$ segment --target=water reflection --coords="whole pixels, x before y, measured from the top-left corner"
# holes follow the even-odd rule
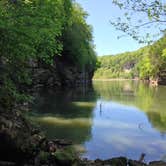
[[[72,140],[75,144],[79,144],[83,143],[91,138],[91,129],[92,123],[93,109],[95,106],[96,97],[94,93],[93,88],[88,86],[89,87],[85,87],[67,90],[58,91],[56,92],[44,90],[38,95],[34,105],[33,106],[33,114],[32,112],[31,118],[40,124],[43,129],[45,130],[46,134],[49,138],[62,138]]]
[[[138,108],[142,111],[145,112],[149,120],[154,128],[163,133],[166,132],[166,86],[152,87],[147,84],[144,83],[139,81],[113,81],[107,82],[97,81],[93,83],[93,86],[96,92],[101,95],[104,99],[104,100],[117,102],[126,105],[134,106]]]
[[[73,89],[54,92],[43,91],[37,98],[36,103],[33,107],[32,119],[38,122],[45,130],[48,137],[53,138],[64,138],[72,140],[79,148],[83,146],[85,149],[83,156],[93,159],[100,157],[104,159],[116,156],[127,156],[134,159],[138,159],[141,153],[146,153],[146,160],[162,159],[166,151],[166,139],[165,135],[166,131],[166,87],[162,86],[158,87],[151,87],[147,84],[137,81],[113,81],[107,82],[97,81],[93,83],[93,87],[85,87]],[[82,143],[82,146],[78,145]]]

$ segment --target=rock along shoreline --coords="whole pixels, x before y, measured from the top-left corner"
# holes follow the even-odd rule
[[[125,157],[119,157],[106,160],[102,160],[98,159],[95,160],[81,159],[78,154],[74,149],[71,142],[69,141],[56,139],[52,140],[48,140],[45,136],[40,129],[39,129],[34,125],[19,111],[15,110],[9,111],[5,111],[0,108],[0,165],[5,166],[166,166],[166,163],[162,161],[153,161],[147,164],[142,162],[143,158],[139,161],[128,159]]]

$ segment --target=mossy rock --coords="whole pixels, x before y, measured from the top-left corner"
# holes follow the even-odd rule
[[[74,150],[72,149],[74,148],[68,147],[67,147],[63,149],[59,149],[54,153],[55,159],[56,157],[56,162],[60,165],[68,166],[75,165],[75,163],[77,160],[77,156]]]
[[[47,152],[41,151],[39,154],[39,158],[41,162],[47,162],[49,158],[49,153]]]

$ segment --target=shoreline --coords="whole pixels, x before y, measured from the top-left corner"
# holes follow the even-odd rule
[[[104,79],[100,78],[102,79],[92,79],[92,81],[123,81],[127,80],[136,81],[142,81],[139,79],[130,79],[120,78],[116,78]]]
[[[0,133],[3,139],[0,145],[0,151],[4,154],[0,158],[0,165],[11,165],[18,166],[16,165],[37,166],[50,166],[48,165],[57,166],[102,166],[106,165],[119,166],[166,166],[166,162],[162,161],[151,161],[147,163],[144,163],[144,157],[140,157],[140,160],[135,160],[125,157],[127,156],[110,158],[105,160],[99,159],[93,160],[82,158],[78,155],[78,151],[71,146],[75,145],[70,141],[56,138],[50,140],[46,137],[41,128],[39,129],[36,125],[32,125],[30,120],[25,118],[25,115],[21,111],[15,110],[11,111],[10,114],[4,110],[0,115]]]

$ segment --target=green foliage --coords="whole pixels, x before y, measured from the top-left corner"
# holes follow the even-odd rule
[[[47,63],[52,63],[54,55],[59,55],[62,49],[62,44],[58,38],[61,36],[63,26],[65,19],[61,10],[63,7],[63,1],[54,0],[48,1],[50,0],[41,1],[43,0],[17,1],[15,2],[3,0],[0,3],[0,34],[1,32],[0,41],[0,62],[2,70],[0,78],[2,85],[0,89],[4,94],[0,96],[0,100],[9,100],[10,97],[12,102],[19,101],[26,98],[25,95],[25,91],[23,87],[31,83],[31,79],[29,76],[28,64],[31,59],[39,59],[43,60]]]
[[[56,154],[54,154],[57,160],[71,162],[69,163],[73,163],[76,158],[76,154],[73,148],[71,147],[66,147],[66,148],[59,150],[59,149],[54,153]]]
[[[140,78],[144,78],[142,79],[147,78],[147,79],[151,76],[152,76],[155,71],[154,68],[155,67],[151,64],[150,59],[148,56],[145,56],[139,64],[139,69],[140,73],[139,74]]]
[[[72,61],[73,65],[77,65],[81,68],[85,67],[93,69],[96,63],[96,57],[93,50],[92,37],[92,31],[90,26],[86,24],[85,19],[87,15],[80,7],[70,0],[20,0],[12,1],[2,0],[0,3],[0,74],[0,101],[9,100],[12,101],[8,103],[24,101],[26,97],[26,87],[31,84],[30,67],[30,61],[39,60],[50,65],[54,65],[54,56],[61,55]]]
[[[166,51],[164,51],[166,47],[166,38],[165,36],[163,37],[152,45],[150,47],[148,54],[145,55],[143,59],[140,63],[139,65],[140,75],[141,78],[157,78],[162,71],[166,69],[166,61],[164,53]]]
[[[129,52],[112,56],[107,56],[99,57],[98,60],[100,64],[100,66],[95,73],[94,78],[106,78],[104,79],[111,78],[133,78],[138,77],[142,79],[148,79],[152,78],[155,79],[159,76],[162,71],[166,69],[166,49],[165,51],[166,45],[166,37],[164,36],[159,40],[151,45],[152,46],[147,46],[138,50],[133,52]]]
[[[144,52],[146,51],[146,48],[142,48],[137,51],[133,52],[128,52],[120,54],[107,56],[103,56],[98,58],[98,63],[101,65],[95,73],[94,78],[106,78],[104,79],[111,78],[132,78],[138,75],[137,72],[137,65],[136,65],[140,60],[143,53]],[[133,72],[134,70],[134,74]]]
[[[66,27],[65,28],[63,35],[63,52],[64,56],[71,61],[71,63],[78,65],[76,66],[82,70],[87,69],[94,69],[96,62],[96,55],[94,51],[94,46],[92,40],[92,27],[86,23],[86,21],[87,13],[81,8],[79,4],[75,3],[74,2],[71,12],[71,17],[70,17],[68,26]]]

